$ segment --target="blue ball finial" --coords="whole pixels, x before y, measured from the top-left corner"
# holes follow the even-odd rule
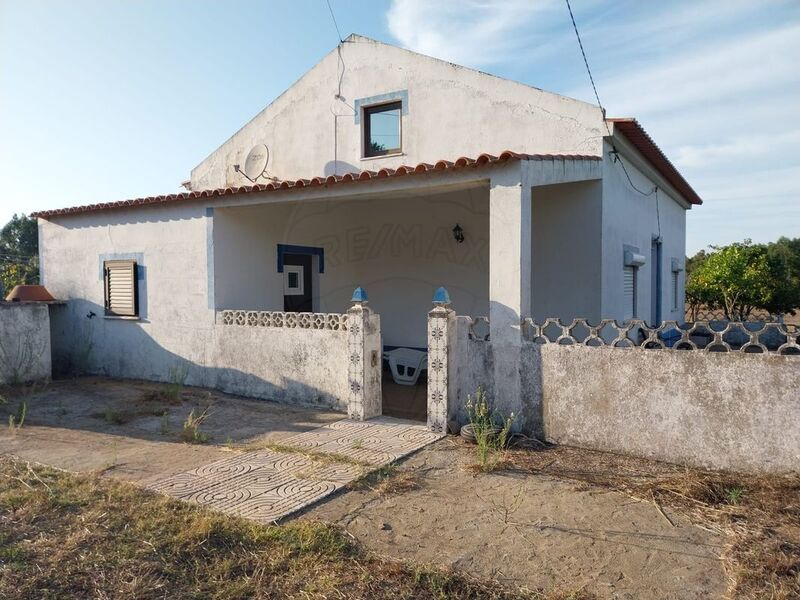
[[[359,286],[354,291],[352,296],[351,301],[355,303],[362,303],[368,301],[368,297],[366,292],[363,288]]]
[[[443,287],[439,287],[435,292],[433,298],[433,303],[436,305],[449,305],[451,302],[449,294],[447,290]]]

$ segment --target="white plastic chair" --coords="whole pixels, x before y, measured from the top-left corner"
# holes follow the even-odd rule
[[[384,352],[383,356],[388,362],[394,381],[398,384],[412,386],[416,384],[421,371],[427,370],[427,352],[416,350],[409,348],[397,348],[397,349]]]

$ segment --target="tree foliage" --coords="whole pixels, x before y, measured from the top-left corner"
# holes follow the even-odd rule
[[[38,229],[36,219],[22,215],[15,215],[0,231],[0,288],[9,291],[17,284],[36,284],[39,280],[38,247]]]
[[[782,238],[771,244],[753,244],[750,240],[721,247],[711,246],[711,253],[702,251],[687,261],[687,276],[686,295],[690,305],[723,310],[727,319],[737,321],[746,320],[754,309],[763,309],[776,315],[794,312],[800,305],[800,239]]]

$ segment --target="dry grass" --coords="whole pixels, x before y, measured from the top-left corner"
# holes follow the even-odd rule
[[[163,388],[149,389],[143,392],[141,398],[141,402],[148,403],[154,403],[163,404],[171,406],[177,406],[183,403],[184,398],[182,394],[178,395],[174,394],[171,389],[164,387]]]
[[[382,478],[374,488],[380,495],[391,495],[400,494],[419,489],[421,488],[421,480],[418,474],[410,471],[403,471],[387,477]]]
[[[102,413],[94,413],[90,416],[94,418],[103,420],[110,424],[117,425],[125,425],[133,421],[142,417],[157,416],[161,416],[167,412],[166,408],[162,406],[156,406],[151,408],[145,408],[141,409],[137,408],[118,409],[108,408]]]
[[[493,582],[479,581],[454,572],[393,561],[370,555],[338,529],[322,523],[300,522],[282,526],[267,526],[206,511],[198,507],[139,490],[134,486],[93,476],[75,475],[0,457],[0,597],[20,599],[57,598],[214,598],[225,600],[244,598],[475,598],[558,598],[589,599],[585,593],[551,595],[526,591],[510,591]]]
[[[350,487],[354,489],[369,489],[383,496],[400,494],[422,488],[422,479],[419,474],[413,471],[402,470],[398,468],[396,464],[392,463],[371,471],[359,479],[351,483]]]
[[[773,476],[704,471],[624,456],[565,447],[553,447],[538,451],[516,449],[508,451],[506,455],[511,470],[548,475],[564,479],[572,479],[623,491],[634,497],[654,503],[669,520],[662,507],[666,507],[689,518],[695,524],[727,536],[728,542],[723,558],[730,581],[730,594],[734,598],[784,600],[800,598],[800,475]]]
[[[206,433],[201,431],[200,428],[210,415],[207,408],[196,415],[194,409],[192,409],[184,422],[178,438],[187,443],[198,444],[205,444],[211,437]]]
[[[346,464],[367,469],[375,468],[370,463],[364,462],[342,454],[331,452],[327,452],[284,444],[274,443],[261,443],[255,442],[243,446],[242,449],[248,451],[262,449],[266,449],[281,453],[299,454],[316,462],[331,464],[337,463]]]

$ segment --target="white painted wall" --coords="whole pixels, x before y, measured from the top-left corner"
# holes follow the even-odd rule
[[[52,339],[55,368],[62,371],[96,373],[112,376],[168,381],[172,371],[187,368],[189,384],[218,388],[235,393],[295,403],[320,404],[346,410],[347,376],[345,332],[215,325],[215,315],[208,298],[207,235],[209,225],[204,206],[194,205],[152,207],[64,217],[55,222],[40,220],[40,245],[45,283],[53,295],[68,302],[53,313]],[[103,317],[103,281],[100,269],[104,254],[135,255],[144,272],[139,284],[140,320],[110,319]]]
[[[214,213],[215,295],[218,308],[283,310],[283,275],[277,272],[277,247],[279,243],[324,248],[325,272],[319,275],[319,312],[344,312],[350,305],[350,298],[356,286],[363,286],[369,295],[371,308],[380,315],[384,345],[426,346],[426,320],[435,288],[446,286],[456,308],[468,314],[488,315],[488,190],[483,186],[427,196],[380,198],[366,200],[309,202],[243,207],[217,208]],[[464,229],[465,242],[457,244],[451,230],[457,222]]]
[[[596,321],[600,318],[601,276],[601,243],[602,185],[600,181],[534,187],[532,193],[532,261],[533,275],[531,279],[532,305],[529,313],[537,320],[556,317],[567,323],[575,318],[586,318]]]
[[[141,207],[136,209],[68,216],[52,221],[40,220],[40,246],[44,283],[56,298],[67,300],[69,305],[52,317],[55,369],[97,372],[158,380],[166,378],[168,368],[183,361],[200,365],[205,363],[206,344],[213,326],[213,311],[209,309],[207,299],[206,244],[206,223],[204,207],[196,205]],[[104,318],[102,260],[115,255],[138,258],[143,277],[139,282],[140,321]]]
[[[195,168],[190,177],[193,190],[248,184],[247,180],[233,170],[233,164],[244,165],[246,154],[257,143],[266,143],[271,153],[268,171],[279,179],[292,179],[425,162],[510,150],[533,153],[560,153],[599,154],[603,132],[602,112],[595,106],[358,36],[351,36],[342,46],[343,72],[335,49]],[[402,118],[402,156],[362,159],[361,127],[354,115],[355,100],[401,91],[407,91],[407,111]],[[341,74],[341,101],[333,98],[339,91]]]
[[[349,392],[348,371],[347,331],[343,331],[227,325],[217,324],[208,348],[205,386],[245,396],[273,399],[293,404],[327,406],[343,412],[347,411],[347,401]]]
[[[653,271],[650,254],[652,238],[659,234],[659,217],[662,241],[662,320],[682,320],[685,279],[685,272],[681,272],[679,278],[679,301],[677,310],[673,309],[671,282],[671,259],[676,257],[684,267],[685,259],[685,226],[687,209],[665,191],[663,182],[659,182],[658,206],[656,210],[656,195],[643,196],[632,189],[621,167],[608,156],[611,147],[607,145],[603,163],[602,238],[602,317],[623,320],[623,246],[627,244],[639,248],[641,254],[647,256],[647,263],[639,268],[638,287],[638,317],[649,321],[651,302],[651,278]],[[628,159],[623,159],[632,181],[638,189],[648,193],[654,188],[656,177],[646,175]]]

